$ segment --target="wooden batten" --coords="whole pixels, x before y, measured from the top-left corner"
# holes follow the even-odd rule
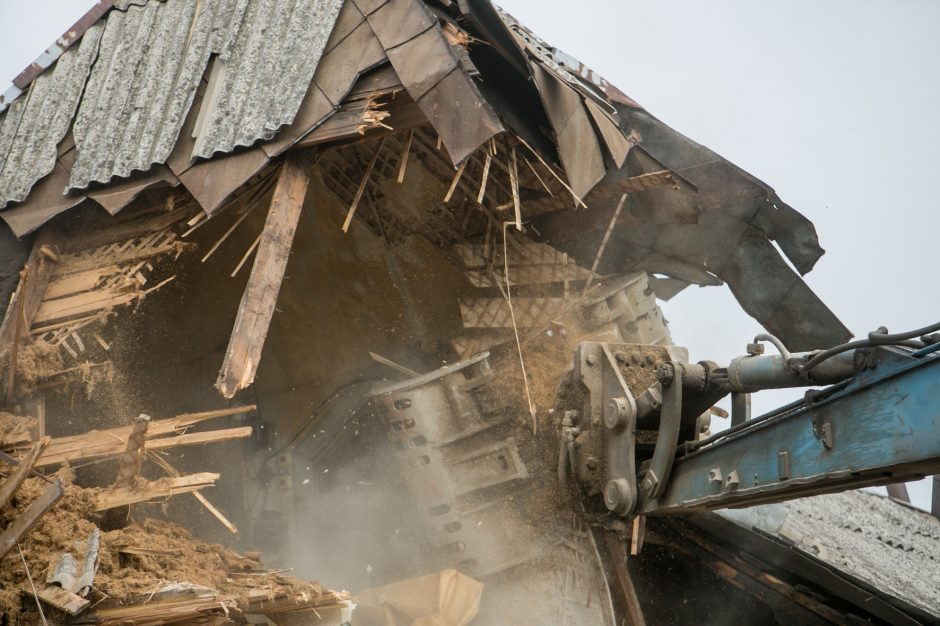
[[[239,407],[182,415],[172,418],[150,422],[148,427],[146,449],[155,450],[185,445],[197,445],[243,438],[250,436],[252,430],[250,426],[184,434],[187,427],[215,418],[242,413],[254,410],[254,404]],[[68,462],[72,463],[121,455],[125,450],[127,441],[132,431],[131,425],[111,429],[91,431],[84,434],[51,439],[36,461],[34,467],[39,468]],[[23,445],[15,442],[2,447],[7,450],[22,449]]]
[[[250,276],[242,298],[216,387],[228,399],[237,392],[253,382],[267,332],[274,310],[309,181],[310,169],[306,158],[301,153],[291,153],[286,158],[281,168]]]
[[[53,439],[49,446],[36,462],[36,467],[45,467],[58,464],[79,462],[119,456],[125,451],[125,444],[123,440],[115,438],[111,431],[97,431],[83,436],[71,438],[62,438],[67,440]],[[216,443],[250,437],[252,430],[250,426],[183,434],[177,436],[148,439],[145,446],[149,450],[162,450],[175,447]]]
[[[133,488],[123,487],[115,487],[98,493],[95,503],[95,510],[102,511],[138,503],[169,498],[174,495],[196,491],[203,488],[213,486],[220,476],[216,473],[203,472],[185,476],[165,478],[150,482],[141,482]]]

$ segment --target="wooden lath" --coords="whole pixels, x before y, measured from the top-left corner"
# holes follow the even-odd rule
[[[165,285],[173,277],[160,281],[154,280],[155,265],[159,259],[176,258],[192,246],[179,241],[176,231],[178,223],[187,220],[194,208],[188,205],[174,208],[176,196],[171,195],[164,206],[151,207],[66,235],[50,224],[41,230],[21,276],[20,283],[0,329],[0,357],[7,353],[4,392],[8,400],[15,390],[17,362],[25,343],[58,347],[60,358],[78,361],[77,365],[89,364],[83,353],[92,346],[108,350],[111,344],[99,334],[97,328],[115,308],[131,304]],[[56,361],[53,365],[63,374],[81,372]]]
[[[154,270],[153,261],[167,255],[179,256],[189,246],[179,240],[171,225],[167,225],[153,232],[142,233],[127,239],[62,255],[50,278],[47,288],[33,320],[34,325],[48,325],[56,321],[92,315],[96,312],[131,303],[151,291],[148,275]]]

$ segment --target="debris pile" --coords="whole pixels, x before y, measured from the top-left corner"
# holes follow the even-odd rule
[[[340,616],[349,611],[348,595],[287,576],[284,571],[265,571],[258,553],[241,554],[225,547],[195,540],[188,530],[167,521],[132,517],[128,508],[133,503],[164,499],[179,493],[191,492],[234,533],[234,526],[197,491],[212,484],[220,475],[206,472],[182,476],[154,452],[162,446],[211,441],[229,437],[234,429],[185,434],[189,425],[213,417],[242,412],[252,407],[240,407],[153,421],[142,415],[131,426],[54,439],[29,440],[37,420],[2,415],[0,471],[4,476],[0,484],[0,624],[62,623],[68,615],[72,624],[124,624],[213,623],[244,623],[247,615],[275,616],[305,612],[317,620]],[[74,483],[69,461],[118,457],[118,479],[109,487],[83,487]],[[143,458],[152,459],[171,476],[149,482],[137,476]],[[46,476],[36,470],[62,464],[57,474]]]

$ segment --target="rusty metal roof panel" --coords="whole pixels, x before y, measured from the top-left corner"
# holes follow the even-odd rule
[[[43,73],[30,84],[28,92],[0,114],[0,206],[24,200],[35,183],[53,170],[56,161],[58,144],[66,134],[78,104],[90,68],[95,58],[102,29],[100,24],[89,27],[80,44],[66,51],[51,70]]]
[[[260,139],[271,139],[278,129],[292,122],[307,90],[342,6],[342,0],[237,0],[236,10],[224,19],[229,24],[228,39],[213,67],[209,85],[197,127],[193,158],[208,158],[219,152],[230,152],[237,147],[251,145]]]
[[[83,189],[93,182],[105,183],[116,177],[126,177],[136,171],[147,171],[153,164],[165,162],[175,143],[208,60],[212,43],[216,33],[216,13],[229,8],[226,1],[174,0],[170,2],[151,1],[141,6],[131,5],[124,11],[112,11],[108,16],[101,39],[99,55],[90,75],[74,126],[74,133],[78,155],[71,172],[69,189]]]

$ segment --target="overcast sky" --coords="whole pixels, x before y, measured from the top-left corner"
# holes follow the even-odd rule
[[[777,2],[746,0],[692,0],[563,2],[552,0],[503,0],[502,6],[541,37],[590,66],[676,130],[709,147],[775,188],[782,198],[815,222],[825,254],[806,281],[857,336],[884,324],[892,331],[908,330],[940,320],[940,293],[935,282],[940,253],[940,211],[932,188],[940,162],[940,72],[935,65],[940,57],[940,3],[929,0],[790,0]],[[742,312],[726,288],[690,288],[664,306],[676,343],[690,347],[692,359],[723,362],[740,353],[760,327]],[[4,86],[92,5],[92,0],[0,1],[0,80]],[[929,507],[929,486],[924,481],[910,487],[917,505]],[[755,410],[765,411],[786,399],[778,394],[755,397]]]

